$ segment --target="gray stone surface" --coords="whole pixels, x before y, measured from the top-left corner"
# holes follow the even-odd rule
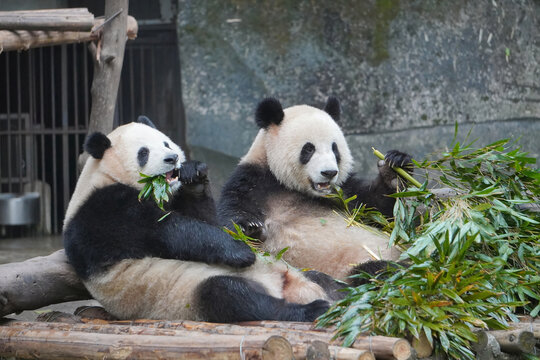
[[[373,144],[385,149],[398,147],[420,155],[436,150],[451,141],[454,122],[464,125],[477,124],[475,132],[483,143],[506,137],[509,131],[523,138],[523,147],[538,157],[540,128],[540,2],[532,0],[439,1],[435,0],[310,1],[180,0],[178,23],[184,99],[188,124],[188,142],[238,157],[245,153],[257,130],[253,122],[253,111],[258,101],[266,96],[276,96],[286,106],[303,103],[321,106],[328,95],[335,94],[342,100],[344,129],[359,163],[372,161],[365,154]]]

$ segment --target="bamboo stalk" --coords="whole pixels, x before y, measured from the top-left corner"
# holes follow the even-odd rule
[[[391,168],[397,172],[400,176],[414,185],[419,188],[423,185],[420,183],[404,170],[399,167],[395,166]],[[374,155],[378,157],[379,159],[384,160],[385,156],[379,151],[372,147],[372,148]]]
[[[86,8],[74,8],[70,9],[55,9],[24,11],[0,11],[0,30],[24,30],[33,31],[37,30],[44,31],[90,31],[94,24],[94,15],[89,12]]]

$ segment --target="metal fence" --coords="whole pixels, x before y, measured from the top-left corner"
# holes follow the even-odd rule
[[[85,44],[75,44],[33,49],[22,52],[5,52],[0,54],[0,193],[27,193],[33,191],[40,193],[41,203],[41,218],[38,224],[26,228],[0,225],[0,237],[18,236],[29,231],[33,234],[61,232],[64,213],[76,183],[78,174],[77,163],[87,131],[91,104],[90,89],[93,72],[93,63]],[[145,40],[144,32],[136,42],[127,43],[114,126],[131,121],[141,114],[145,114],[157,122],[161,129],[171,134],[173,139],[185,146],[184,123],[180,89],[179,68],[175,31],[150,31],[150,40]]]

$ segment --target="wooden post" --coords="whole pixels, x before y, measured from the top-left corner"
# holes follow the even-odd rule
[[[94,56],[94,75],[91,89],[92,103],[88,132],[90,134],[97,131],[107,134],[111,132],[113,128],[114,114],[116,106],[117,96],[123,62],[126,39],[126,35],[128,11],[128,0],[106,0],[105,5],[105,19],[113,19],[106,24],[100,31],[102,31],[102,36],[97,45],[91,44],[90,49]],[[88,155],[84,152],[79,158],[79,170],[83,167]]]

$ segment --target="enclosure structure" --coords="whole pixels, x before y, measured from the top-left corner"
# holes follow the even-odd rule
[[[11,31],[4,28],[0,32],[0,193],[20,194],[38,192],[40,199],[40,221],[21,226],[8,223],[0,225],[0,238],[17,237],[23,235],[60,234],[62,226],[63,216],[76,182],[79,168],[78,159],[84,139],[90,128],[90,112],[92,107],[91,90],[94,68],[92,54],[88,47],[88,40],[96,39],[95,35],[85,37],[90,31],[70,31],[68,35],[59,36],[54,46],[46,46],[53,41],[53,31]],[[136,41],[127,41],[113,126],[132,121],[140,114],[147,114],[178,143],[185,146],[184,119],[180,88],[180,72],[174,19],[160,8],[161,3],[132,2],[129,13],[141,16],[143,20],[138,20],[140,27]],[[105,1],[68,1],[66,5],[87,6],[86,21],[91,13],[102,14]],[[39,32],[43,41],[39,48],[29,48],[30,44],[36,45]],[[79,14],[83,9],[66,9],[71,14]],[[132,17],[131,27],[137,25]],[[98,24],[104,20],[95,19]],[[18,40],[18,47],[12,44]],[[0,12],[5,9],[0,4]],[[11,49],[6,45],[10,41]],[[44,26],[38,23],[33,26]]]

